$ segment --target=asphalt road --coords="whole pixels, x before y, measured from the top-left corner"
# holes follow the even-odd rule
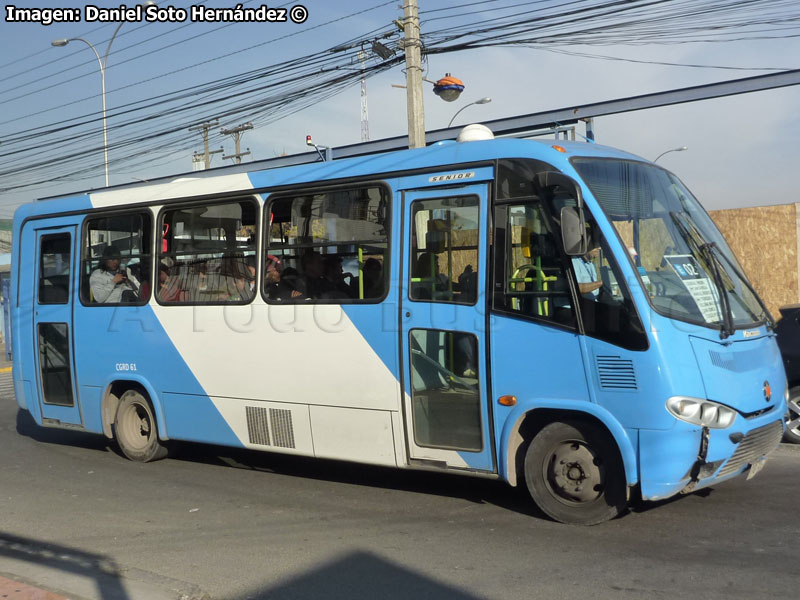
[[[338,600],[360,598],[449,600],[539,598],[797,598],[800,585],[800,525],[797,506],[800,495],[800,447],[781,447],[753,481],[738,480],[669,502],[641,505],[620,519],[592,528],[563,526],[547,520],[533,508],[524,494],[497,482],[252,453],[198,445],[182,446],[177,457],[145,465],[127,461],[101,438],[73,432],[39,429],[8,395],[8,375],[0,377],[0,574],[36,584],[72,597],[130,600],[172,598]]]

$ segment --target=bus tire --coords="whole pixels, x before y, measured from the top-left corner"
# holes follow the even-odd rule
[[[116,441],[124,455],[131,460],[139,462],[148,462],[165,458],[169,452],[158,438],[157,425],[152,407],[148,399],[136,390],[128,390],[120,397],[114,423],[114,430]]]
[[[624,510],[627,504],[625,478],[621,457],[614,441],[607,433],[588,423],[580,422],[554,422],[545,426],[533,439],[527,449],[524,465],[525,480],[532,499],[543,512],[555,520],[566,524],[594,525],[614,518]]]
[[[796,444],[800,444],[800,386],[795,386],[790,389],[787,411],[786,427],[783,438],[784,442]]]

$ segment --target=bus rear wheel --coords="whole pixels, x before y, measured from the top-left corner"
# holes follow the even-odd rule
[[[120,398],[116,414],[114,425],[115,436],[120,449],[128,459],[139,462],[148,462],[165,458],[168,452],[166,447],[159,440],[154,412],[147,398],[135,390],[127,390]]]
[[[524,465],[525,479],[530,495],[541,510],[556,521],[569,524],[592,525],[612,519],[626,508],[625,479],[621,459],[615,444],[606,433],[589,424],[580,422],[555,422],[547,425],[533,438],[527,450]]]

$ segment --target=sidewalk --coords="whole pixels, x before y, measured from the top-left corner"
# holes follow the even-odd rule
[[[7,359],[6,355],[5,340],[0,340],[0,373],[11,373],[12,362]]]
[[[46,591],[42,589],[34,587],[0,576],[0,598],[10,600],[68,600],[65,596]]]

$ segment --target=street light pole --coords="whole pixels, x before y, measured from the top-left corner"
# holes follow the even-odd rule
[[[457,116],[464,110],[470,106],[478,104],[486,104],[491,102],[491,97],[485,97],[470,103],[466,105],[457,111],[453,116],[448,124],[448,128],[451,126]]]
[[[104,140],[103,144],[104,152],[105,178],[105,187],[109,186],[108,144],[107,139],[106,112],[105,81],[105,62],[101,58],[94,45],[82,38],[70,38],[68,39],[60,39],[52,41],[52,45],[58,47],[66,46],[71,41],[81,41],[88,45],[90,49],[94,52],[99,64],[101,76],[102,121],[103,134]],[[105,56],[107,59],[108,51]]]
[[[109,52],[115,38],[125,21],[123,21],[117,26],[108,43],[102,60],[97,50],[93,44],[83,38],[79,38],[58,39],[51,42],[51,46],[60,47],[66,46],[71,41],[81,41],[88,45],[97,58],[101,74],[102,123],[104,143],[103,141],[104,154],[105,176],[105,186],[109,187],[109,171],[108,148],[107,126],[106,115],[106,100],[105,73]],[[155,0],[148,0],[142,3],[143,6],[156,5]]]
[[[658,161],[660,158],[666,154],[673,152],[679,152],[688,150],[688,146],[683,146],[665,151],[658,155],[653,161],[654,163]]]

